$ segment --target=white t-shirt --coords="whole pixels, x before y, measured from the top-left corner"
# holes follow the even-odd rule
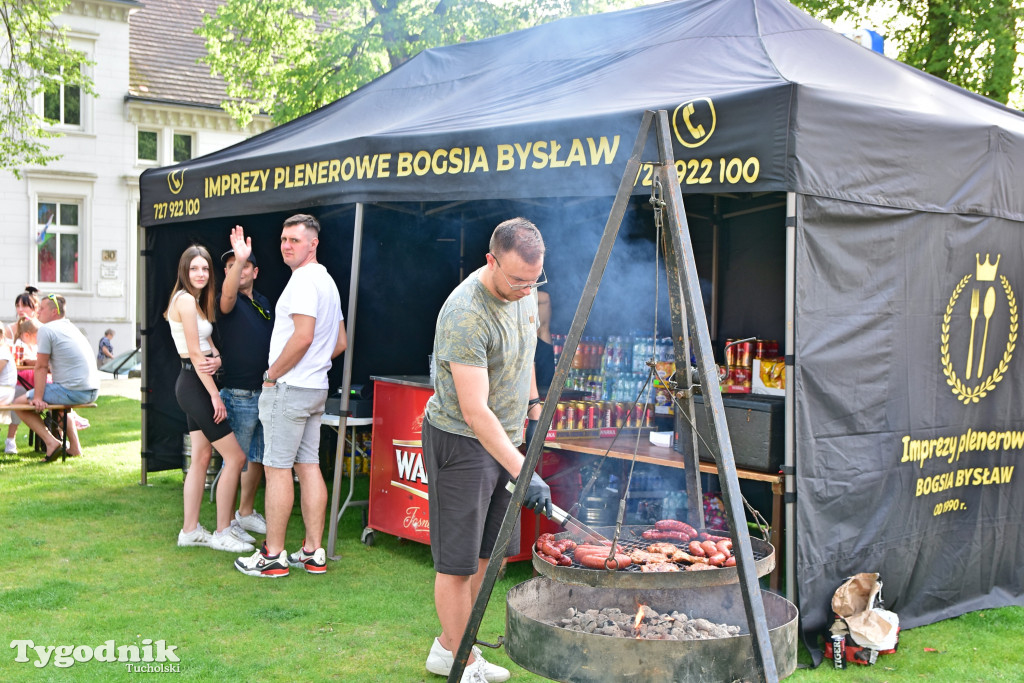
[[[0,387],[14,387],[17,382],[17,369],[10,346],[5,343],[0,343],[0,361],[7,361],[0,373]]]
[[[79,390],[90,390],[99,389],[100,385],[99,371],[96,367],[91,345],[75,325],[64,317],[44,324],[38,331],[38,345],[37,350],[39,354],[48,354],[52,381],[68,389]]]
[[[268,365],[273,363],[280,355],[295,329],[291,315],[300,314],[315,317],[314,338],[308,350],[295,366],[277,380],[283,383],[304,388],[329,389],[327,374],[332,364],[332,355],[337,342],[339,327],[344,318],[340,306],[340,294],[334,281],[321,263],[312,263],[294,270],[289,281],[276,303],[274,328],[271,339]]]

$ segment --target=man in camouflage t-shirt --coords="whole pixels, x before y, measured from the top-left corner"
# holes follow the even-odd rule
[[[435,603],[443,634],[434,640],[425,668],[434,673],[447,676],[467,623],[511,495],[504,487],[511,477],[519,477],[524,459],[517,447],[523,440],[523,426],[528,413],[532,420],[539,418],[540,408],[533,365],[538,319],[536,288],[543,283],[544,242],[535,225],[520,217],[500,223],[492,235],[485,265],[471,275],[452,292],[439,313],[434,340],[434,395],[429,400],[423,425],[423,449],[428,478],[431,546],[435,569]],[[526,504],[550,515],[551,503],[549,488],[536,473],[521,473],[531,479]],[[510,676],[506,669],[486,662],[475,648],[466,674],[502,682]]]

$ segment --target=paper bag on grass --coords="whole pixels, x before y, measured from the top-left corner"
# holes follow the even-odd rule
[[[857,645],[881,651],[895,648],[898,637],[898,616],[893,612],[882,609],[880,593],[882,585],[878,573],[859,573],[850,578],[836,590],[832,599],[832,609],[845,625],[850,636]],[[837,634],[838,620],[832,632]]]

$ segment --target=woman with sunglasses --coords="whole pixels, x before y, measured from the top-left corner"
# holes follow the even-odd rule
[[[175,393],[179,405],[186,415],[191,441],[191,464],[183,486],[184,523],[178,537],[178,546],[204,546],[235,553],[253,551],[255,546],[235,536],[235,527],[231,524],[239,478],[246,457],[239,445],[226,418],[226,410],[212,375],[221,366],[220,355],[211,338],[215,307],[212,258],[204,247],[194,244],[184,251],[179,261],[176,281],[165,316],[169,324],[172,338],[181,360],[181,369],[175,385]],[[217,531],[212,534],[199,524],[199,513],[212,446],[216,448],[223,458],[223,470],[217,484]]]

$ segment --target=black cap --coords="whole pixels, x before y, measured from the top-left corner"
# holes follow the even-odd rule
[[[221,255],[222,262],[226,265],[229,258],[234,256],[234,249],[229,249]],[[257,267],[258,265],[254,255],[251,252],[247,260]]]

